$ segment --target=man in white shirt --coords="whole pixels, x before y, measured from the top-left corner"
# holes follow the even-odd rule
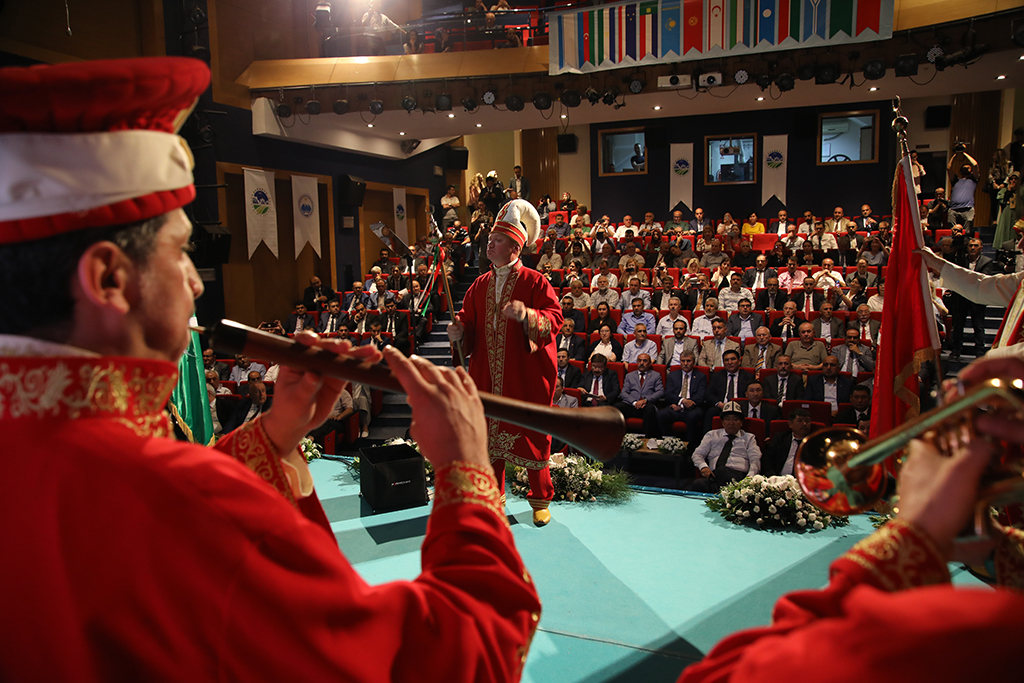
[[[778,222],[776,232],[777,235],[782,236],[786,235],[788,231],[788,227],[792,224],[795,228],[795,224],[789,219],[787,210],[783,209],[778,211]]]
[[[633,235],[637,235],[637,226],[633,224],[632,219],[630,215],[624,215],[622,223],[616,230],[613,236],[617,239],[621,239],[625,237],[627,231],[631,231]]]
[[[813,231],[814,219],[813,213],[810,211],[803,211],[803,218],[798,227],[798,232],[804,234],[809,234]]]
[[[645,235],[655,229],[661,230],[662,224],[654,220],[654,214],[651,212],[645,212],[644,221],[639,227],[639,235]]]
[[[592,290],[596,287],[600,288],[599,278],[604,277],[607,281],[607,287],[618,287],[618,277],[610,271],[610,262],[606,259],[601,259],[597,265],[597,270],[594,274],[591,281],[590,286]]]
[[[792,225],[787,226],[787,231],[782,240],[787,249],[794,252],[802,249],[805,239],[799,234],[796,226]]]
[[[635,339],[625,345],[623,352],[623,360],[626,364],[637,363],[640,355],[647,354],[652,359],[659,358],[660,350],[655,342],[647,337],[647,326],[643,323],[637,323],[633,332]]]
[[[815,282],[815,287],[822,288],[842,286],[843,282],[842,275],[834,270],[834,261],[830,258],[825,258],[822,262],[822,266],[820,270],[812,276]]]
[[[575,279],[569,284],[570,292],[564,296],[570,296],[573,301],[573,307],[579,309],[591,308],[591,302],[590,297],[587,293],[583,291],[584,287],[583,283],[579,279]]]
[[[725,484],[760,473],[761,452],[752,434],[742,431],[743,412],[738,402],[731,401],[722,406],[722,428],[711,430],[705,434],[700,444],[692,455],[692,461],[700,477],[690,485],[688,490],[715,493]]]
[[[705,300],[704,307],[704,314],[694,319],[691,334],[695,336],[703,337],[710,336],[714,333],[713,328],[713,322],[718,319],[718,299],[714,297],[710,297]]]
[[[816,221],[814,225],[814,231],[810,237],[809,240],[815,250],[832,251],[838,250],[838,244],[834,236],[826,231],[825,225],[820,221]]]
[[[721,310],[729,312],[737,310],[740,301],[745,299],[751,302],[755,299],[751,290],[742,286],[742,275],[733,271],[729,278],[729,287],[720,291],[718,297],[719,306]]]
[[[668,297],[668,313],[659,319],[656,330],[656,334],[664,338],[673,334],[674,326],[677,321],[681,321],[684,326],[684,332],[688,329],[689,325],[685,318],[680,314],[682,304],[680,298],[676,296]]]

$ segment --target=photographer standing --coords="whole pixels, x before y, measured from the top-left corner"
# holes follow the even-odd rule
[[[949,209],[951,213],[950,221],[955,224],[962,224],[968,233],[973,233],[973,227],[975,196],[979,174],[978,162],[966,152],[966,145],[960,141],[954,145],[954,153],[947,168],[951,189]]]
[[[1018,238],[1014,232],[1013,227],[1017,221],[1024,217],[1024,193],[1019,172],[1014,171],[1007,178],[1006,187],[999,191],[997,197],[1001,209],[993,241],[993,247],[997,250],[1003,249],[1006,242],[1011,240],[1015,242]]]
[[[928,229],[932,232],[933,239],[936,230],[944,229],[947,221],[949,206],[945,196],[945,188],[940,186],[935,189],[935,198],[926,204],[926,209],[927,213],[926,217]]]

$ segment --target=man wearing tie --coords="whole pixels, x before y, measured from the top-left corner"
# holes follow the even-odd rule
[[[777,344],[772,343],[770,332],[767,327],[762,326],[757,328],[754,334],[756,343],[747,345],[744,349],[741,361],[741,366],[755,369],[757,377],[762,369],[774,369],[776,359],[782,352],[782,348]]]
[[[722,428],[708,431],[692,455],[692,460],[699,477],[690,485],[689,490],[710,493],[716,493],[724,484],[760,473],[761,452],[752,434],[742,431],[743,411],[738,403],[731,401],[722,406]]]
[[[559,333],[556,338],[556,349],[560,351],[566,351],[570,359],[577,360],[583,360],[586,345],[584,340],[578,337],[574,334],[575,328],[575,323],[573,319],[564,317],[562,326]],[[570,383],[565,386],[573,386]]]
[[[797,314],[799,309],[794,301],[787,301],[782,306],[783,317],[777,320],[770,328],[773,337],[781,337],[784,342],[798,336],[798,328],[805,320]]]
[[[643,420],[643,428],[646,436],[651,437],[658,435],[657,412],[655,404],[664,396],[664,388],[660,374],[652,370],[652,360],[649,354],[643,353],[637,358],[638,370],[626,374],[619,400],[615,405],[623,414],[625,418],[639,418]]]
[[[686,426],[686,438],[692,444],[698,443],[702,434],[703,406],[706,394],[707,380],[703,373],[694,370],[695,358],[692,351],[684,350],[679,355],[679,369],[669,372],[665,397],[669,405],[656,413],[661,436],[673,435],[672,426],[678,422],[684,422]]]
[[[223,433],[226,434],[251,421],[265,411],[271,410],[272,399],[267,396],[266,387],[262,381],[253,381],[248,383],[248,396],[240,402],[228,420],[223,426]]]
[[[742,280],[743,286],[755,292],[760,289],[767,287],[767,281],[772,278],[777,276],[777,269],[767,267],[767,258],[764,254],[757,256],[754,267],[748,268],[744,272]]]
[[[697,360],[699,366],[714,368],[724,366],[724,354],[731,351],[737,355],[737,367],[739,358],[740,346],[736,341],[727,339],[726,324],[723,320],[716,318],[712,324],[713,337],[703,342]]]
[[[812,376],[808,380],[805,392],[805,399],[811,401],[827,402],[831,404],[833,417],[837,414],[839,404],[849,402],[850,395],[853,387],[853,381],[847,377],[839,375],[839,361],[834,355],[828,355],[822,363],[822,374]]]
[[[756,380],[748,383],[745,394],[748,402],[747,404],[745,417],[762,420],[767,428],[773,420],[779,419],[780,413],[777,407],[763,402],[764,394],[763,384]]]
[[[871,310],[865,303],[857,307],[857,318],[848,322],[847,328],[857,330],[858,336],[862,342],[871,344],[872,346],[877,345],[878,331],[881,322],[871,319]]]
[[[762,378],[761,382],[764,389],[765,398],[775,400],[780,408],[788,400],[799,400],[803,393],[803,382],[801,376],[793,374],[791,358],[784,354],[776,357],[775,362],[776,373]]]
[[[620,390],[617,373],[607,368],[607,358],[601,354],[594,354],[590,360],[590,369],[584,373],[579,385],[582,395],[582,404],[586,406],[601,406],[613,404],[619,396]]]
[[[317,331],[322,334],[327,334],[336,333],[342,326],[343,315],[340,309],[340,302],[335,300],[328,303],[327,310],[320,314],[320,320]]]
[[[987,348],[985,341],[985,323],[986,303],[976,303],[953,291],[952,297],[955,304],[951,307],[953,314],[953,324],[951,344],[951,358],[956,359],[960,356],[968,317],[970,318],[974,331],[974,342],[975,356],[981,356]],[[982,240],[974,238],[967,243],[966,263],[962,265],[968,270],[979,273],[990,274],[992,260],[986,256],[982,255]],[[954,226],[954,235],[956,228],[962,228],[962,226]]]
[[[684,319],[679,319],[674,324],[671,336],[665,337],[662,342],[662,349],[657,359],[657,363],[671,367],[679,365],[681,353],[689,351],[694,358],[700,346],[696,340],[686,335],[687,327]]]
[[[768,277],[766,284],[766,288],[756,294],[756,298],[754,306],[755,310],[770,312],[777,310],[781,310],[788,297],[785,293],[780,291],[779,282],[778,277]]]
[[[833,315],[834,307],[830,301],[824,301],[819,308],[820,316],[812,322],[812,326],[815,338],[823,338],[827,343],[831,343],[832,339],[842,337],[843,333],[844,323]]]
[[[406,312],[397,310],[397,305],[394,299],[388,299],[385,303],[384,308],[384,312],[375,319],[380,323],[382,332],[392,334],[393,344],[404,352],[410,351],[408,343],[409,329],[409,321]]]
[[[850,399],[851,407],[838,413],[833,420],[833,424],[844,424],[857,425],[862,421],[870,421],[871,417],[871,392],[869,388],[863,385],[856,385],[850,393]]]
[[[740,370],[740,352],[734,348],[724,351],[723,357],[724,367],[712,373],[707,394],[708,408],[705,414],[704,421],[705,433],[710,429],[713,418],[721,413],[726,403],[745,396],[746,388],[753,378],[751,374]]]
[[[870,347],[861,344],[858,331],[854,329],[845,330],[846,345],[837,347],[832,351],[838,359],[840,372],[849,372],[855,380],[861,372],[873,372],[875,367],[874,353]]]
[[[557,376],[563,381],[563,387],[578,388],[581,386],[582,378],[582,372],[576,367],[570,364],[568,352],[564,349],[559,349],[556,356],[557,368]]]
[[[815,291],[816,284],[814,278],[808,277],[803,280],[803,287],[801,291],[794,292],[791,297],[797,308],[802,314],[805,320],[810,320],[813,313],[817,312],[824,300],[824,296],[821,292]]]
[[[726,334],[730,336],[738,336],[742,339],[754,337],[757,329],[763,326],[764,320],[760,314],[752,312],[752,303],[750,299],[744,298],[739,301],[737,311],[730,316],[727,322],[726,330]]]
[[[793,471],[796,453],[800,443],[811,431],[812,426],[810,414],[806,409],[798,408],[789,412],[789,430],[780,433],[771,439],[761,460],[762,472],[763,476],[774,476],[793,475]]]

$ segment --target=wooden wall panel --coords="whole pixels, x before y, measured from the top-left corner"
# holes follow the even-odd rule
[[[524,177],[530,180],[531,200],[535,205],[544,194],[549,194],[558,201],[560,195],[559,182],[559,158],[556,138],[559,133],[559,127],[527,130],[522,130],[522,164]],[[580,143],[587,144],[587,140]]]
[[[953,97],[949,144],[950,156],[955,142],[960,141],[967,143],[967,152],[979,162],[981,176],[975,197],[975,225],[985,225],[989,223],[991,197],[983,189],[993,154],[998,147],[999,121],[1001,105],[1001,91],[988,91],[957,95]]]

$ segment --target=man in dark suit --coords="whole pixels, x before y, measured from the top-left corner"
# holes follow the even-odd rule
[[[638,369],[626,375],[618,402],[614,405],[627,418],[639,418],[643,420],[644,434],[649,437],[657,436],[658,430],[656,402],[663,397],[665,390],[660,374],[652,370],[652,360],[650,354],[642,353],[637,358]]]
[[[374,304],[373,299],[370,294],[364,291],[364,283],[358,280],[353,283],[351,292],[345,293],[342,305],[342,310],[346,312],[351,312],[357,303],[362,303],[367,309],[372,308]]]
[[[378,318],[374,318],[370,325],[369,334],[363,340],[361,345],[372,345],[376,347],[378,351],[383,352],[385,347],[392,345],[392,340],[383,336],[381,324]]]
[[[861,340],[865,342],[869,342],[873,345],[877,345],[878,337],[878,331],[880,322],[871,318],[871,312],[869,307],[865,303],[857,308],[857,317],[847,322],[847,329],[854,329],[858,331],[858,335]]]
[[[587,345],[585,340],[574,334],[575,330],[575,323],[573,319],[566,317],[558,335],[556,335],[555,340],[556,349],[561,350],[566,350],[570,359],[577,360],[584,360],[584,355]],[[570,384],[566,384],[566,386],[575,386]]]
[[[857,385],[853,387],[850,396],[850,400],[851,406],[835,415],[833,420],[833,424],[841,424],[858,425],[861,420],[870,420],[871,416],[871,391],[867,386],[861,385]]]
[[[782,310],[785,315],[770,326],[772,337],[780,337],[785,341],[799,337],[799,326],[805,321],[798,313],[798,309],[797,304],[793,301],[788,301],[783,304]]]
[[[985,337],[985,326],[986,304],[976,303],[953,291],[951,295],[951,309],[953,324],[950,345],[951,357],[957,358],[961,355],[967,320],[970,318],[974,333],[974,354],[979,357],[986,350]],[[970,239],[967,244],[967,252],[963,261],[956,264],[973,271],[992,275],[992,259],[982,254],[982,243],[980,239]],[[954,229],[962,226],[954,226]]]
[[[562,297],[561,304],[564,320],[568,319],[573,321],[574,325],[574,331],[584,331],[586,327],[584,313],[574,308],[573,298],[568,295]]]
[[[761,462],[761,474],[765,476],[771,476],[792,475],[796,452],[801,442],[811,431],[812,426],[810,414],[806,409],[798,408],[789,412],[789,430],[780,433],[772,437],[763,454]]]
[[[620,393],[620,387],[617,373],[607,367],[607,358],[600,354],[594,354],[590,360],[590,366],[587,372],[583,373],[579,387],[582,394],[582,404],[586,406],[595,406],[614,405]]]
[[[315,276],[310,279],[310,286],[305,289],[303,299],[308,311],[321,311],[325,310],[329,302],[338,299],[337,292],[330,288],[323,287],[319,277]]]
[[[775,400],[780,407],[788,400],[798,400],[803,398],[804,386],[802,378],[793,373],[791,358],[783,354],[775,357],[775,365],[776,373],[764,377],[761,381],[764,391],[765,398]]]
[[[738,336],[744,339],[755,336],[756,331],[765,324],[762,315],[752,311],[752,302],[747,299],[743,299],[739,302],[737,311],[731,314],[726,324],[726,332],[727,336]]]
[[[227,379],[230,373],[230,366],[220,361],[216,360],[215,354],[212,349],[204,349],[203,356],[204,370],[214,370],[222,381]]]
[[[832,415],[835,416],[838,412],[838,404],[849,402],[850,396],[853,386],[853,382],[850,378],[840,375],[838,358],[833,355],[825,356],[822,366],[822,373],[809,378],[804,393],[804,400],[815,401],[826,401],[832,403]]]
[[[778,275],[777,269],[767,267],[767,257],[762,254],[757,256],[754,266],[746,269],[743,274],[742,282],[743,286],[756,292],[756,290],[767,287],[768,280]]]
[[[824,338],[827,342],[844,336],[845,327],[844,323],[834,316],[834,305],[830,302],[826,301],[821,304],[819,310],[821,315],[812,322],[812,325],[815,338]]]
[[[327,310],[320,314],[320,321],[316,331],[322,334],[337,332],[342,326],[345,316],[340,309],[340,303],[337,299],[328,303]]]
[[[530,197],[530,185],[529,180],[523,177],[521,167],[517,165],[513,167],[514,175],[508,184],[507,189],[516,191],[518,198],[529,201]]]
[[[272,403],[272,398],[268,397],[266,387],[262,381],[248,382],[248,396],[241,400],[228,420],[223,426],[223,433],[225,434],[254,419],[263,412],[270,410]]]
[[[661,288],[656,290],[651,298],[651,308],[662,311],[669,309],[669,300],[674,297],[681,298],[682,291],[673,286],[672,276],[666,274],[660,282],[652,284],[660,284]]]
[[[295,306],[295,312],[289,315],[285,323],[285,329],[286,333],[291,334],[301,331],[317,332],[317,322],[313,315],[307,312],[306,304],[298,301]]]
[[[711,374],[706,397],[707,407],[704,418],[704,424],[705,432],[711,429],[711,424],[714,417],[720,415],[722,407],[725,403],[741,398],[745,395],[747,385],[753,380],[751,373],[740,371],[740,354],[738,350],[728,349],[722,353],[723,367]]]
[[[744,417],[763,420],[767,429],[771,422],[780,418],[780,410],[774,405],[763,402],[764,394],[763,386],[759,381],[755,380],[747,384],[746,392],[747,404]]]
[[[780,310],[788,299],[786,292],[780,289],[777,277],[770,277],[766,282],[766,287],[763,291],[755,292],[755,299],[754,306],[755,310],[769,312]]]
[[[703,232],[704,228],[708,226],[713,226],[713,221],[705,216],[704,210],[699,207],[694,210],[694,218],[689,221],[689,231],[698,235]]]
[[[803,280],[803,288],[798,291],[794,291],[791,296],[791,300],[795,303],[797,309],[805,319],[809,319],[809,313],[818,311],[824,299],[824,294],[815,290],[815,279],[808,277]],[[808,300],[811,302],[808,307]]]
[[[382,248],[379,253],[379,258],[372,263],[371,267],[379,267],[382,273],[387,274],[391,272],[391,268],[393,264],[390,260],[390,250],[386,248]]]
[[[695,358],[693,351],[685,350],[679,355],[680,367],[669,373],[664,397],[668,406],[658,411],[657,419],[661,436],[669,436],[673,434],[672,425],[683,421],[686,425],[686,440],[692,444],[698,444],[703,433],[702,427],[707,387],[707,379],[702,372],[694,370]]]
[[[378,315],[374,322],[379,323],[383,332],[391,335],[395,346],[404,352],[409,352],[409,316],[403,311],[399,313],[395,299],[388,299],[384,305],[384,312]]]
[[[570,357],[565,349],[559,349],[556,355],[557,363],[557,371],[558,377],[562,379],[564,387],[571,388],[579,388],[582,381],[582,372],[576,367],[569,363]]]

